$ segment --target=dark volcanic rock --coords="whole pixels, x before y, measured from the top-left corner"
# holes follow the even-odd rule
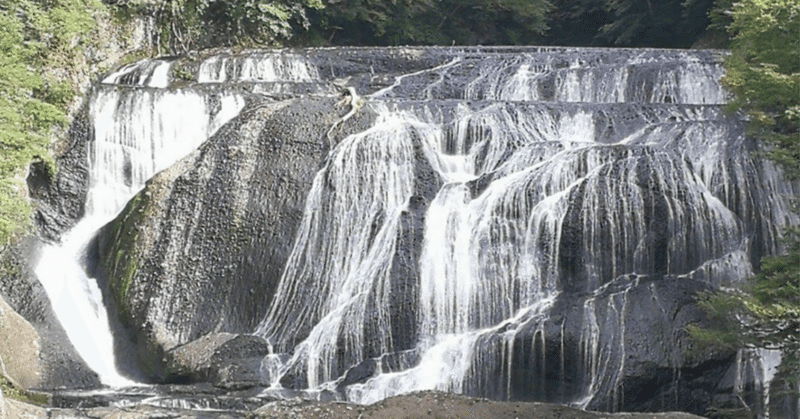
[[[240,335],[220,346],[215,352],[212,358],[212,369],[209,381],[217,387],[229,390],[240,390],[252,387],[269,387],[271,377],[261,372],[262,362],[266,356],[270,354],[270,346],[263,338],[251,335]]]
[[[165,354],[166,370],[166,381],[171,382],[208,382],[209,379],[212,361],[217,349],[237,336],[229,333],[211,333],[193,341],[170,350]]]
[[[692,302],[697,292],[711,289],[707,284],[687,278],[656,277],[623,277],[619,288],[609,287],[594,300],[593,308],[598,319],[606,319],[607,324],[601,327],[598,341],[601,358],[610,362],[598,370],[599,393],[605,396],[594,399],[588,407],[594,410],[629,411],[665,411],[679,408],[697,414],[703,414],[728,364],[732,359],[733,353],[708,353],[691,356],[691,341],[685,329],[689,324],[701,324],[705,316]]]
[[[502,334],[486,336],[479,341],[479,348],[486,354],[482,360],[486,375],[475,375],[475,382],[469,382],[466,389],[469,394],[496,399],[529,400],[570,403],[584,398],[590,410],[613,411],[665,411],[677,409],[703,415],[715,395],[726,390],[718,387],[731,363],[734,353],[693,353],[685,328],[689,324],[703,323],[704,315],[692,302],[696,292],[710,289],[707,284],[687,278],[623,276],[592,294],[565,293],[558,297],[545,324],[533,323],[518,330],[510,342]],[[501,355],[507,351],[511,358]]]
[[[98,277],[104,279],[122,321],[136,343],[142,366],[148,375],[162,379],[162,353],[213,331],[234,333],[251,332],[263,318],[292,247],[294,235],[302,216],[305,200],[313,178],[326,155],[329,144],[326,133],[344,110],[335,105],[335,98],[321,99],[317,98],[255,104],[224,127],[196,152],[152,179],[117,218],[99,233],[97,247],[100,259]],[[366,129],[372,117],[365,110],[336,132],[338,139],[349,131]]]

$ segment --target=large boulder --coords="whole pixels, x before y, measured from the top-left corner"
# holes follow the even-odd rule
[[[141,369],[153,379],[164,379],[164,352],[213,332],[251,333],[264,316],[291,250],[312,180],[324,160],[331,141],[340,139],[349,132],[362,130],[370,125],[374,115],[364,110],[328,135],[332,126],[349,109],[336,105],[336,98],[309,98],[284,101],[255,103],[223,128],[195,152],[150,180],[144,190],[131,200],[119,216],[99,233],[97,240],[97,276],[108,292],[123,326],[134,340]]]
[[[270,353],[270,348],[267,342],[261,337],[250,335],[236,335],[228,333],[212,333],[199,339],[171,350],[167,354],[167,381],[209,382],[216,387],[228,390],[237,390],[255,387],[266,387],[270,385],[269,376],[261,373],[262,360]]]
[[[43,374],[38,360],[40,341],[37,331],[25,319],[20,316],[0,296],[0,341],[5,342],[0,348],[0,371],[17,385],[26,388],[37,387],[40,383]]]

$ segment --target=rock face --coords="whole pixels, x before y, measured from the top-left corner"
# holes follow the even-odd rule
[[[301,219],[305,198],[317,169],[322,163],[328,146],[326,133],[340,113],[333,98],[255,103],[223,128],[196,152],[149,181],[145,189],[132,200],[120,216],[99,234],[97,241],[100,260],[98,278],[105,278],[124,325],[131,330],[146,369],[155,378],[163,380],[161,360],[163,352],[192,341],[210,332],[250,333],[263,318],[292,247],[292,241]],[[353,120],[351,129],[368,126],[370,117],[365,113]]]
[[[28,266],[28,260],[35,259],[36,244],[28,243],[7,250],[0,258],[0,292],[4,297],[0,303],[0,333],[3,337],[0,349],[0,356],[7,375],[19,385],[29,389],[53,389],[62,387],[81,388],[94,388],[100,384],[97,376],[81,359],[73,347],[59,321],[54,314],[44,289]]]
[[[60,168],[51,181],[43,164],[35,163],[31,166],[27,181],[31,197],[37,201],[37,207],[35,217],[40,236],[47,240],[58,240],[62,232],[71,227],[84,215],[85,209],[86,194],[89,184],[89,172],[87,154],[87,146],[90,139],[90,132],[92,128],[88,120],[88,116],[85,107],[73,120],[68,134],[70,141],[65,151],[57,159],[57,164]]]
[[[269,377],[261,374],[261,365],[263,358],[270,354],[270,347],[264,339],[253,335],[235,335],[227,333],[213,333],[169,351],[167,355],[167,362],[168,380],[201,383],[210,383],[216,387],[227,390],[235,390],[248,389],[254,387],[266,387],[270,385]]]
[[[717,82],[722,72],[714,52],[512,48],[255,51],[239,55],[216,55],[182,66],[193,74],[185,86],[159,75],[168,74],[171,60],[143,61],[105,79],[124,95],[126,104],[141,103],[152,116],[173,98],[202,97],[203,121],[214,119],[231,102],[247,104],[193,153],[152,178],[95,240],[96,271],[148,377],[158,380],[203,381],[231,389],[272,385],[295,391],[335,391],[338,397],[367,404],[396,394],[433,389],[497,399],[561,402],[596,410],[683,410],[701,414],[731,387],[723,379],[736,359],[733,353],[706,353],[690,357],[685,326],[704,321],[693,301],[697,292],[744,282],[761,256],[780,250],[781,227],[798,223],[785,198],[798,190],[755,156],[756,144],[744,136],[742,122],[722,110],[727,95]],[[137,178],[137,163],[119,165],[121,183]],[[163,108],[176,121],[186,117],[178,107]],[[159,115],[160,132],[175,121]]]

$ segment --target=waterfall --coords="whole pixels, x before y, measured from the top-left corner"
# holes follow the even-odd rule
[[[414,138],[421,138],[429,161],[445,183],[427,210],[419,282],[420,361],[416,367],[349,388],[348,398],[365,403],[408,391],[430,389],[462,392],[480,375],[472,366],[478,346],[488,344],[497,333],[513,341],[516,328],[546,321],[548,307],[565,286],[559,265],[563,230],[572,211],[586,213],[576,244],[588,259],[582,262],[587,292],[602,286],[606,280],[631,272],[663,271],[674,274],[688,273],[703,260],[720,258],[740,250],[744,244],[738,219],[712,195],[684,162],[653,146],[639,146],[628,136],[617,141],[632,143],[627,148],[595,143],[594,116],[584,111],[561,112],[546,108],[527,113],[504,106],[491,105],[479,111],[456,108],[452,122],[420,121],[424,116],[386,108],[373,129],[339,143],[328,166],[318,174],[307,204],[303,226],[275,301],[304,300],[304,304],[276,304],[257,333],[270,338],[279,352],[295,350],[283,373],[304,363],[308,386],[332,385],[348,368],[366,360],[364,332],[374,320],[381,325],[373,339],[384,341],[374,356],[393,352],[386,341],[390,315],[380,311],[366,316],[371,298],[380,298],[377,307],[389,307],[387,296],[370,296],[374,292],[387,289],[397,214],[412,192],[410,150]],[[611,363],[609,348],[599,349],[595,332],[586,336],[586,362],[591,363],[591,379],[620,380],[623,358]],[[665,203],[668,235],[673,239],[661,250],[652,248],[650,212],[656,200]],[[609,301],[610,310],[618,312],[623,335],[625,291]],[[489,174],[495,178],[477,197],[470,189],[472,182]],[[659,195],[647,195],[637,185],[645,181],[643,170]],[[480,369],[502,361],[484,353]],[[432,364],[450,365],[434,380]],[[373,157],[364,150],[366,142],[382,151]],[[322,374],[316,361],[345,364],[324,366]],[[624,354],[624,336],[617,336],[618,348]],[[587,301],[587,315],[591,316],[592,299]],[[400,187],[399,196],[384,194]],[[403,165],[383,166],[398,159]],[[345,359],[337,354],[345,344]]]
[[[84,274],[80,254],[97,229],[112,219],[152,176],[193,151],[225,123],[240,114],[249,137],[279,142],[292,123],[307,95],[360,94],[363,100],[343,100],[332,117],[318,101],[310,111],[320,118],[357,117],[333,125],[351,134],[294,140],[329,152],[310,164],[296,164],[278,184],[303,178],[305,198],[271,219],[288,246],[262,264],[281,279],[253,317],[264,320],[251,332],[267,341],[271,350],[252,374],[271,384],[265,395],[291,391],[326,394],[364,404],[419,390],[439,390],[495,399],[551,401],[597,410],[623,410],[643,391],[638,381],[670,370],[677,389],[684,347],[682,327],[698,318],[691,299],[698,290],[737,286],[751,276],[759,257],[780,251],[781,228],[800,222],[790,210],[788,196],[797,193],[796,186],[783,181],[779,170],[755,156],[756,144],[744,135],[744,122],[722,110],[729,97],[718,81],[722,74],[718,53],[656,50],[478,47],[474,48],[395,48],[386,52],[370,49],[275,50],[213,55],[183,68],[195,78],[173,81],[171,59],[143,60],[108,75],[92,95],[90,113],[94,136],[89,153],[91,182],[84,219],[56,245],[46,246],[37,271],[78,351],[109,386],[128,383],[114,371],[113,344],[96,282]],[[249,124],[252,104],[289,98],[297,101],[259,109],[258,123]],[[776,357],[762,353],[764,386],[768,387]],[[79,305],[97,325],[68,324]],[[202,278],[204,291],[223,293],[210,278]],[[168,351],[193,337],[172,335]],[[255,207],[270,192],[240,204]],[[175,211],[198,211],[205,202],[198,202]],[[166,249],[184,245],[176,233]],[[239,158],[234,153],[220,153],[219,160]],[[254,146],[252,160],[266,160]],[[159,331],[159,317],[145,314]],[[210,254],[225,253],[209,242]]]
[[[758,349],[742,349],[737,352],[735,365],[734,392],[747,409],[755,412],[759,419],[769,419],[770,387],[782,359],[782,354],[781,350],[760,348]],[[748,407],[747,403],[752,403]]]
[[[168,90],[169,61],[154,60],[134,63],[106,77],[90,99],[89,117],[93,127],[94,137],[91,142],[89,154],[90,184],[87,196],[85,215],[74,228],[64,234],[60,243],[44,245],[35,271],[46,291],[58,318],[81,357],[99,376],[102,384],[117,387],[136,384],[116,371],[113,338],[101,293],[96,280],[87,275],[83,260],[86,247],[99,228],[111,221],[155,173],[166,168],[194,150],[223,124],[235,116],[244,106],[244,99],[235,93],[223,93],[213,100],[190,89]]]
[[[271,82],[275,81],[292,82],[310,82],[319,79],[316,68],[310,64],[300,56],[292,53],[279,51],[262,53],[254,52],[244,56],[231,56],[221,55],[213,56],[202,62],[198,74],[198,83],[223,83],[227,81],[244,82]]]
[[[305,300],[303,305],[274,305],[257,333],[269,337],[275,347],[286,351],[298,345],[287,369],[298,363],[306,363],[308,386],[312,388],[335,379],[343,372],[342,365],[349,366],[364,360],[367,345],[378,346],[377,354],[392,352],[391,319],[385,310],[389,305],[389,269],[393,255],[399,219],[408,204],[413,187],[413,133],[426,137],[432,135],[425,127],[393,115],[387,115],[373,129],[348,137],[333,151],[328,164],[315,178],[293,252],[285,270],[284,277],[274,299],[288,301]],[[372,323],[372,336],[365,336],[367,315]],[[340,359],[338,354],[340,344],[346,347],[346,358]],[[299,337],[308,336],[301,344]],[[375,310],[368,314],[367,308]]]
[[[519,397],[521,385],[542,400],[555,400],[593,409],[618,410],[625,407],[632,310],[642,310],[631,294],[642,287],[658,302],[652,278],[667,277],[719,286],[732,284],[752,275],[751,256],[776,250],[779,225],[793,222],[785,200],[770,202],[755,197],[772,189],[792,193],[774,169],[749,155],[740,122],[722,112],[728,96],[718,82],[722,67],[691,53],[586,52],[573,57],[545,49],[528,53],[456,53],[427,68],[400,74],[368,97],[371,109],[379,115],[373,128],[337,143],[326,166],[319,171],[308,199],[301,228],[268,315],[255,333],[271,342],[275,353],[264,359],[274,388],[345,389],[347,400],[368,404],[393,395],[432,389],[503,399]],[[391,297],[393,256],[403,235],[398,226],[403,213],[410,214],[409,199],[418,193],[412,176],[423,166],[432,167],[442,185],[425,208],[414,311],[416,319],[415,345],[400,346],[394,341]],[[578,300],[574,318],[554,317],[553,309],[562,298]],[[673,341],[664,342],[667,368],[675,368],[679,355]],[[350,383],[348,371],[371,364],[367,379]],[[576,363],[566,359],[565,339],[575,342]],[[552,379],[567,380],[567,367],[580,376],[570,385]],[[578,323],[579,331],[565,329],[568,322]],[[763,175],[763,184],[752,177],[757,172]]]

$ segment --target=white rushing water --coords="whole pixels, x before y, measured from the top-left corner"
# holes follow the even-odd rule
[[[86,274],[82,261],[83,251],[99,227],[103,225],[102,221],[86,217],[63,237],[61,245],[44,245],[35,272],[44,287],[52,305],[53,309],[76,350],[89,367],[97,373],[103,384],[115,387],[131,386],[136,384],[118,372],[115,364],[114,345],[107,314],[97,282]]]
[[[728,96],[718,82],[720,66],[701,62],[692,53],[675,53],[667,63],[632,53],[627,62],[590,65],[578,59],[570,64],[524,54],[499,58],[487,55],[481,65],[462,56],[444,60],[437,66],[401,75],[368,98],[379,116],[373,128],[337,143],[326,166],[317,175],[305,209],[303,223],[270,311],[256,333],[268,339],[276,351],[263,361],[276,391],[287,374],[311,392],[339,389],[349,370],[371,362],[375,367],[370,378],[345,387],[348,400],[366,404],[407,392],[433,389],[499,398],[515,397],[514,380],[526,380],[544,394],[553,371],[583,387],[567,401],[581,407],[614,410],[624,407],[630,292],[647,273],[691,279],[718,285],[753,274],[748,257],[750,243],[740,214],[770,213],[760,230],[765,248],[776,244],[777,225],[788,219],[786,203],[740,198],[762,186],[752,184],[753,160],[729,158],[730,153],[742,153],[744,142],[716,105],[724,104]],[[393,340],[392,285],[391,270],[398,243],[407,232],[400,230],[402,213],[410,213],[420,156],[443,184],[425,211],[414,306],[416,346],[398,348]],[[554,300],[568,288],[583,307],[576,345],[578,378],[565,376],[564,322],[559,342],[549,342],[544,333]],[[517,363],[526,361],[538,377],[521,376]],[[580,255],[564,272],[564,249]],[[666,362],[675,367],[677,353],[665,342]],[[561,360],[545,359],[545,352],[560,344]],[[779,189],[774,170],[764,170],[769,187]],[[401,100],[410,98],[424,101],[410,106]],[[658,291],[650,285],[651,299],[658,301]]]
[[[760,348],[756,349],[742,349],[737,352],[735,368],[736,372],[734,386],[734,391],[743,404],[748,392],[752,392],[755,397],[755,405],[745,407],[754,411],[759,419],[769,419],[770,388],[782,359],[782,352],[778,349],[769,349]]]
[[[90,117],[94,134],[89,153],[90,182],[84,218],[71,230],[63,235],[61,243],[44,245],[35,271],[51,300],[55,312],[71,341],[83,359],[99,376],[103,384],[116,387],[135,385],[116,370],[112,334],[98,282],[86,274],[83,260],[86,246],[100,228],[113,219],[154,174],[187,155],[244,107],[244,99],[234,94],[223,94],[217,103],[211,103],[201,94],[190,90],[176,91],[153,89],[138,91],[119,88],[115,84],[120,83],[162,88],[167,86],[168,63],[145,61],[128,66],[106,78],[104,82],[113,86],[101,86],[91,100]]]
[[[631,291],[648,274],[703,281],[716,286],[751,274],[751,242],[775,252],[782,223],[790,219],[785,202],[765,198],[785,192],[776,170],[764,169],[765,196],[755,197],[754,160],[730,158],[745,152],[744,137],[735,135],[720,107],[728,98],[717,82],[722,68],[684,52],[626,52],[622,63],[600,55],[575,54],[569,63],[555,55],[517,54],[447,57],[436,64],[385,80],[365,103],[378,115],[373,127],[335,143],[312,185],[292,250],[268,313],[255,333],[267,339],[275,351],[261,362],[276,395],[285,377],[310,394],[344,391],[348,399],[363,404],[418,390],[439,390],[504,399],[515,398],[520,381],[538,396],[550,392],[554,375],[580,388],[559,401],[583,407],[615,410],[624,406],[624,386],[630,338]],[[95,138],[91,145],[90,182],[85,218],[56,245],[46,246],[36,270],[76,348],[107,386],[131,385],[114,367],[113,343],[97,282],[85,275],[81,261],[83,249],[99,228],[113,218],[150,177],[192,151],[245,106],[242,97],[225,91],[226,83],[310,83],[321,75],[307,55],[286,51],[212,56],[201,63],[195,88],[169,90],[169,60],[136,62],[108,76],[93,98],[90,111]],[[563,294],[575,299],[571,348],[565,348],[565,319],[554,325],[550,311]],[[416,272],[399,285],[395,268],[411,251]],[[762,353],[761,373],[767,388],[774,372],[775,354]],[[348,373],[370,364],[370,375],[345,384]],[[574,349],[573,370],[578,377],[566,377],[565,352]],[[440,186],[423,197],[418,187],[425,182]],[[744,224],[756,216],[761,224],[755,228]],[[659,304],[657,290],[650,286],[652,300]],[[411,235],[419,243],[403,243]]]
[[[273,81],[296,82],[310,82],[319,79],[316,67],[310,64],[302,57],[293,53],[278,51],[273,51],[268,53],[254,53],[238,56],[213,56],[202,62],[199,69],[198,78],[198,83],[223,83],[227,81],[244,82],[269,82]]]
[[[374,342],[385,354],[393,351],[391,340],[391,320],[388,314],[390,290],[390,269],[399,221],[413,190],[413,154],[412,133],[427,136],[433,135],[426,127],[388,114],[373,129],[348,137],[334,150],[327,166],[316,177],[306,202],[306,209],[292,255],[289,260],[275,299],[289,301],[303,299],[304,304],[274,305],[257,333],[273,337],[275,346],[286,350],[298,344],[285,369],[297,364],[306,364],[306,376],[311,389],[338,378],[342,368],[337,355],[341,336],[347,346],[345,365],[351,365],[365,359],[364,350],[366,342]],[[374,334],[366,337],[363,325],[365,317],[377,323]],[[337,192],[328,195],[325,190],[331,184]],[[305,333],[307,337],[301,344],[296,337]],[[315,289],[314,294],[307,294],[307,289]],[[361,166],[363,170],[353,170],[353,166]],[[396,136],[399,131],[408,135]]]

